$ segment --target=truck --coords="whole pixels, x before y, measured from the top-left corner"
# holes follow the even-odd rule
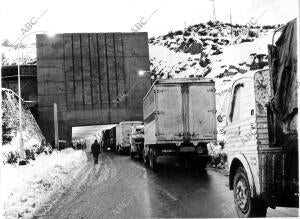
[[[103,130],[102,133],[102,140],[101,144],[102,148],[103,151],[107,151],[107,148],[111,147],[110,146],[110,133],[109,129],[105,129],[107,130]]]
[[[122,121],[124,122],[120,122],[116,127],[116,148],[117,152],[121,154],[124,153],[129,153],[130,151],[130,139],[131,127],[135,125],[140,125],[144,124],[140,121]]]
[[[298,160],[298,147],[297,116],[298,112],[297,97],[297,42],[296,19],[286,25],[275,31],[274,34],[282,32],[275,44],[269,45],[269,69],[260,70],[252,73],[238,79],[233,83],[228,110],[226,118],[227,125],[225,129],[227,142],[225,148],[228,156],[229,168],[229,189],[233,190],[234,200],[236,211],[239,217],[259,217],[266,216],[268,206],[275,209],[276,206],[287,207],[299,207],[299,183]]]
[[[116,127],[111,127],[113,128],[109,129],[109,145],[107,149],[107,150],[111,151],[115,151],[116,149]]]
[[[212,159],[208,153],[207,144],[211,142],[216,142],[217,138],[216,121],[215,82],[211,79],[203,78],[179,78],[175,79],[156,79],[143,100],[144,137],[144,144],[143,159],[144,163],[149,164],[151,169],[158,171],[160,166],[165,163],[174,162],[188,166],[192,165],[200,171],[204,171],[207,163]]]
[[[113,128],[107,129],[102,131],[102,147],[104,151],[115,151],[116,147],[116,127],[111,127]]]
[[[131,127],[130,142],[130,156],[132,159],[136,156],[134,155],[138,155],[138,159],[141,160],[142,160],[142,155],[144,147],[144,125],[135,125]]]

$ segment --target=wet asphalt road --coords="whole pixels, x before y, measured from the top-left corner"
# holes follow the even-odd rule
[[[93,164],[91,156],[88,154],[88,162],[79,175],[72,183],[72,186],[66,189],[63,194],[56,198],[52,207],[43,218],[133,218],[166,217],[170,218],[179,217],[206,217],[237,217],[234,209],[232,192],[227,187],[228,178],[221,173],[211,169],[208,169],[206,174],[199,176],[196,172],[184,170],[174,165],[165,166],[159,173],[155,173],[138,161],[133,161],[127,156],[123,156],[112,153],[104,153],[99,156],[100,160],[98,165]],[[297,216],[299,209],[287,208],[277,208],[276,210],[268,209],[267,216],[274,217],[286,217]]]

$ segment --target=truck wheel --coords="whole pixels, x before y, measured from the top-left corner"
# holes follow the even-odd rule
[[[157,170],[158,172],[158,166],[156,160],[155,150],[151,148],[149,151],[149,165],[152,170],[156,172]]]
[[[236,172],[234,178],[234,185],[233,190],[235,206],[237,213],[239,217],[264,217],[266,216],[267,208],[266,204],[261,200],[257,198],[251,198],[249,182],[245,169],[243,167],[239,167]]]
[[[147,157],[145,153],[146,153],[145,150],[146,149],[143,149],[142,154],[143,159],[143,163],[146,165],[148,165],[149,162]]]
[[[138,160],[141,161],[143,160],[143,156],[142,152],[138,152]]]
[[[134,154],[131,150],[130,152],[130,155],[131,159],[134,159]]]
[[[143,147],[142,149],[139,145],[137,152],[138,156],[138,160],[141,161],[143,160],[143,154],[144,152]]]

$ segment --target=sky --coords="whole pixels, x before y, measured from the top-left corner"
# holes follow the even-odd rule
[[[182,29],[186,26],[209,21],[212,17],[212,4],[211,0],[138,0],[86,0],[82,1],[56,0],[10,0],[1,2],[0,15],[0,22],[1,26],[4,31],[1,31],[1,39],[7,39],[12,43],[21,38],[23,34],[31,32],[65,33],[76,32],[130,32],[134,29],[143,32],[148,32],[149,37],[165,34],[171,31]],[[215,0],[216,19],[225,22],[229,22],[231,13],[232,23],[237,23],[244,24],[253,19],[259,18],[257,24],[280,24],[285,23],[297,16],[299,7],[298,0]],[[31,39],[30,35],[25,41]],[[26,24],[31,22],[34,25]],[[141,24],[136,26],[137,22]]]

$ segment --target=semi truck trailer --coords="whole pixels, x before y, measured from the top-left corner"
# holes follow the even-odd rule
[[[150,165],[153,170],[158,170],[160,164],[167,163],[172,161],[187,164],[187,162],[197,167],[200,171],[204,170],[207,163],[211,160],[211,156],[208,154],[207,145],[209,142],[213,142],[217,141],[216,120],[215,82],[211,79],[181,78],[183,79],[157,79],[153,84],[143,100],[144,136],[144,144],[143,159],[145,163]]]

